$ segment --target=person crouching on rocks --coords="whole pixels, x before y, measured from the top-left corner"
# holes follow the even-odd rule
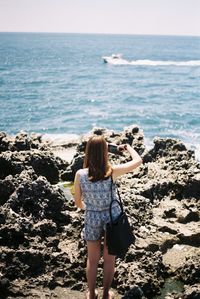
[[[108,161],[108,145],[103,136],[94,135],[96,136],[91,137],[87,143],[84,164],[84,168],[77,171],[75,177],[74,187],[75,195],[75,203],[78,208],[85,210],[84,223],[84,238],[87,243],[87,265],[86,272],[88,287],[89,290],[86,295],[86,299],[95,299],[98,295],[97,290],[95,290],[98,264],[101,256],[101,241],[105,234],[106,223],[110,222],[109,207],[111,200],[111,188],[112,178],[114,182],[117,177],[127,173],[138,167],[142,162],[141,158],[135,150],[128,144],[118,146],[118,150],[123,151],[128,151],[132,157],[131,161],[121,164],[111,166]],[[109,291],[113,279],[115,266],[115,256],[108,254],[106,243],[104,237],[104,244],[103,257],[104,261],[103,272],[103,299],[109,299],[114,298],[113,293]],[[113,220],[114,219],[119,216],[121,211],[119,205],[112,205]],[[113,187],[113,198],[117,198],[116,190]]]

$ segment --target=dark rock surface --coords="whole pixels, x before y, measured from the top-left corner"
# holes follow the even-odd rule
[[[42,143],[40,135],[21,132],[13,137],[0,132],[0,298],[50,298],[51,294],[56,298],[83,298],[83,292],[86,288],[85,266],[86,262],[86,247],[81,235],[83,224],[83,212],[78,211],[75,207],[72,197],[66,200],[63,192],[55,184],[62,180],[73,180],[77,170],[82,167],[85,146],[88,138],[93,134],[104,134],[107,141],[118,144],[129,143],[142,155],[144,163],[140,168],[120,178],[117,183],[127,212],[136,237],[136,242],[130,248],[124,260],[117,260],[115,278],[113,282],[113,287],[116,292],[116,298],[150,298],[159,293],[164,283],[165,278],[171,275],[184,282],[185,288],[181,298],[198,298],[200,278],[200,250],[200,165],[195,159],[193,152],[187,149],[182,142],[174,139],[155,138],[153,149],[148,151],[145,146],[142,132],[137,126],[132,125],[119,134],[105,129],[97,128],[83,136],[73,160],[70,164],[55,156],[47,143]],[[130,160],[129,154],[119,155],[108,154],[112,163],[123,163]],[[101,259],[98,272],[97,287],[102,286],[103,263]],[[170,298],[176,298],[172,293]]]
[[[193,285],[189,285],[185,286],[183,292],[181,293],[174,293],[174,292],[169,294],[164,298],[167,299],[196,299],[200,299],[200,284],[195,284]]]
[[[196,284],[188,287],[185,287],[185,290],[183,294],[181,295],[183,299],[200,299],[200,284]]]

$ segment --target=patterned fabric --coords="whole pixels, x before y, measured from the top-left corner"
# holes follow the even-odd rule
[[[109,209],[109,207],[111,200],[111,177],[110,177],[106,180],[102,180],[95,182],[93,182],[89,181],[88,176],[88,169],[86,168],[87,169],[82,169],[80,172],[80,183],[83,199],[86,206],[86,210],[95,211],[101,211]],[[118,196],[117,196],[115,184],[113,184],[113,199],[118,199]]]
[[[89,241],[89,240],[93,241],[98,240],[104,235],[106,227],[106,223],[110,222],[110,217],[109,210],[99,211],[87,211],[86,209],[85,214],[85,220],[83,232],[84,239]],[[116,217],[117,218],[121,211],[118,205],[114,207],[112,207],[112,211],[113,221]]]
[[[88,176],[88,169],[82,169],[80,172],[80,183],[82,194],[83,200],[85,204],[86,208],[85,213],[85,217],[83,233],[85,240],[97,240],[101,238],[105,231],[106,223],[110,222],[109,208],[111,200],[111,176],[106,180],[96,181],[98,182],[93,182],[89,181]],[[112,208],[112,215],[114,220],[120,213],[122,211],[117,203],[113,203]],[[117,196],[115,184],[113,184],[112,193],[113,195],[113,199],[118,199],[118,194]]]

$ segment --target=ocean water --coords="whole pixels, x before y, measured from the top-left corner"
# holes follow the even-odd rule
[[[88,132],[95,126],[105,127],[118,131],[132,124],[137,124],[143,130],[147,143],[152,141],[154,137],[174,137],[180,139],[194,149],[199,156],[200,146],[200,37],[160,36],[120,35],[22,33],[0,33],[0,130],[10,134],[14,134],[23,129],[29,132],[38,132],[46,134],[80,134]],[[122,58],[117,61],[113,59],[110,63],[103,63],[102,56],[110,56],[114,53],[122,53]]]

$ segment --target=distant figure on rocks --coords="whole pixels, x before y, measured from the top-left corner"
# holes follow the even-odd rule
[[[111,166],[108,161],[108,145],[103,136],[94,135],[96,136],[91,137],[87,143],[84,164],[84,168],[77,171],[74,184],[75,190],[75,203],[78,208],[85,210],[84,227],[84,238],[87,243],[87,252],[88,252],[86,273],[88,285],[88,291],[86,295],[86,299],[94,299],[98,297],[98,293],[96,289],[95,290],[98,265],[101,255],[101,241],[105,234],[106,223],[110,222],[109,207],[111,200],[111,188],[112,180],[115,181],[117,177],[127,173],[138,167],[142,162],[141,158],[135,150],[128,144],[118,145],[118,151],[128,151],[133,159],[126,163]],[[115,256],[108,254],[105,238],[104,239],[104,248],[103,253],[104,265],[103,270],[104,274],[103,279],[103,299],[109,299],[114,298],[114,294],[109,290],[113,279],[115,267]],[[119,205],[113,203],[112,213],[114,220],[121,212]],[[113,198],[117,198],[116,188],[113,188]]]

